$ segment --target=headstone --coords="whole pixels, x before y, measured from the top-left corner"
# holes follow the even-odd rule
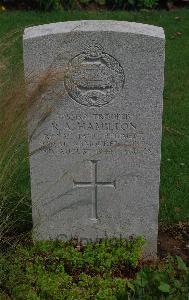
[[[30,80],[28,90],[31,96],[36,87],[42,94],[39,103],[33,104],[31,117],[28,124],[30,157],[32,204],[34,234],[36,239],[67,239],[77,236],[82,242],[109,236],[127,237],[131,235],[143,235],[147,240],[147,253],[155,255],[157,248],[160,168],[160,154],[162,119],[162,103],[164,71],[164,33],[162,28],[149,25],[125,22],[109,21],[77,21],[51,24],[32,27],[25,29],[24,38],[24,61],[26,78]],[[41,87],[43,79],[46,83]]]

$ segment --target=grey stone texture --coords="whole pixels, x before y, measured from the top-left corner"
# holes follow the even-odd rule
[[[165,41],[163,28],[137,23],[110,21],[76,21],[42,25],[25,29],[23,41],[25,73],[28,83],[29,94],[37,89],[39,82],[46,81],[47,85],[40,100],[33,105],[28,120],[33,221],[34,227],[34,235],[36,239],[66,239],[77,236],[83,242],[107,236],[118,236],[143,235],[147,239],[146,254],[156,255],[157,245],[161,144],[164,70],[164,47]]]

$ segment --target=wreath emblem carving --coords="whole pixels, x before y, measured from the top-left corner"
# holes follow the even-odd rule
[[[64,79],[65,86],[66,90],[70,97],[78,103],[85,106],[92,107],[100,107],[109,103],[114,97],[123,87],[125,78],[123,69],[119,62],[115,58],[108,54],[104,52],[103,48],[99,45],[95,44],[86,48],[83,53],[79,54],[70,60],[67,67]]]

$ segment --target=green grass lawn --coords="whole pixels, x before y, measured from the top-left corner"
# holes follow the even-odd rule
[[[1,47],[1,61],[6,60],[6,64],[2,66],[3,73],[3,78],[8,78],[9,85],[17,80],[16,75],[18,66],[22,65],[22,36],[24,28],[28,26],[61,21],[85,19],[106,19],[132,21],[139,22],[161,26],[164,28],[166,37],[166,54],[165,77],[164,104],[163,129],[162,154],[161,171],[160,204],[160,210],[159,221],[164,224],[174,222],[189,220],[189,114],[189,10],[185,9],[172,12],[160,11],[130,12],[121,11],[109,12],[53,12],[49,13],[16,11],[18,12],[6,12],[0,13],[0,44],[5,47]],[[7,189],[6,199],[14,206],[22,197],[25,197],[24,207],[22,211],[23,220],[22,224],[28,225],[31,220],[29,216],[31,211],[29,191],[30,187],[29,182],[29,174],[27,148],[25,145],[23,152],[18,153],[18,162],[17,166],[9,179],[10,185]],[[19,212],[16,213],[18,219]]]

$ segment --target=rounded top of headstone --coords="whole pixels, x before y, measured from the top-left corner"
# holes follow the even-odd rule
[[[42,36],[57,34],[61,33],[78,32],[92,32],[97,31],[106,32],[104,31],[111,32],[118,32],[138,34],[142,35],[146,35],[163,39],[165,38],[164,31],[162,27],[139,23],[122,21],[105,20],[84,20],[80,21],[74,21],[62,22],[47,24],[36,26],[26,28],[24,32],[24,40],[27,39],[34,38]]]

